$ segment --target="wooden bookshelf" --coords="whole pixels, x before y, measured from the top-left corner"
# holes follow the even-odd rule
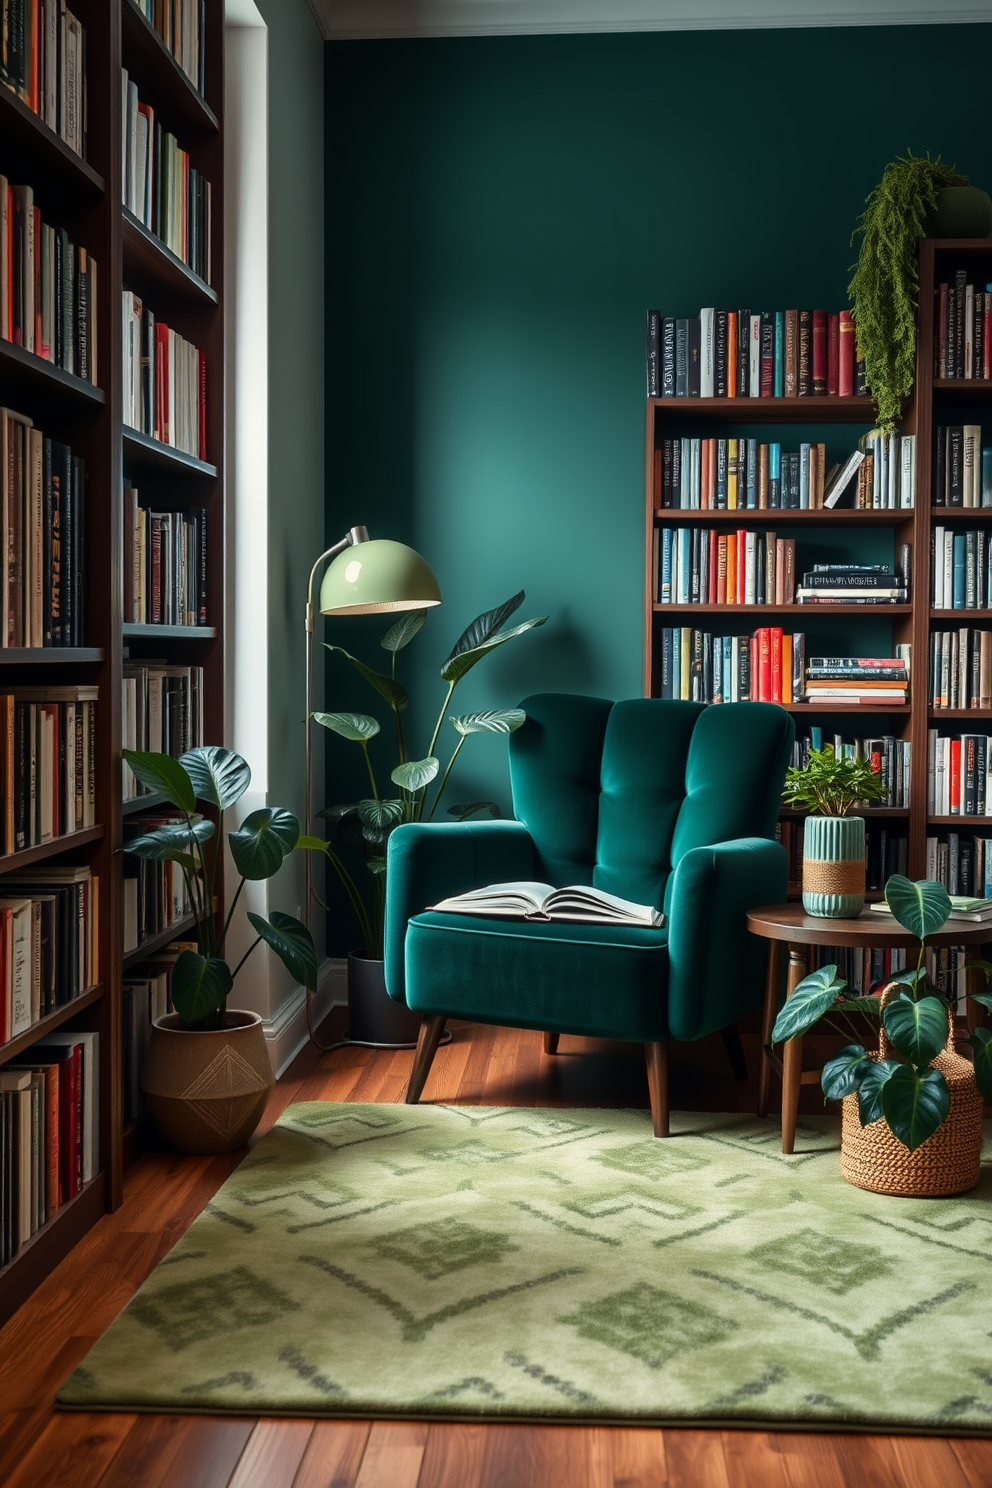
[[[741,636],[769,623],[808,633],[815,637],[813,654],[893,654],[889,646],[912,645],[913,673],[907,705],[795,703],[787,709],[799,720],[821,723],[828,733],[888,733],[911,744],[912,767],[909,806],[863,812],[907,826],[910,877],[926,876],[926,836],[947,827],[992,837],[992,818],[928,815],[927,756],[929,728],[952,734],[980,729],[992,735],[992,711],[930,708],[928,698],[929,642],[933,630],[992,626],[992,609],[938,610],[931,607],[930,546],[934,526],[989,524],[992,509],[931,507],[934,426],[968,421],[979,422],[984,408],[992,409],[992,381],[934,379],[935,288],[943,280],[953,282],[954,269],[967,264],[976,284],[992,281],[992,240],[925,240],[920,243],[917,360],[914,391],[902,410],[901,431],[916,437],[916,496],[913,510],[660,510],[660,492],[655,492],[656,452],[667,437],[739,437],[745,428],[750,437],[780,425],[823,426],[824,433],[803,433],[802,439],[838,439],[842,426],[848,426],[849,448],[875,421],[873,404],[868,398],[656,398],[647,400],[646,460],[645,649],[644,690],[650,696],[657,678],[661,628],[670,624],[723,633],[727,626]],[[909,604],[874,606],[660,604],[655,600],[654,531],[663,527],[768,530],[797,539],[799,573],[807,564],[801,549],[807,532],[814,544],[829,541],[830,562],[844,555],[844,545],[868,533],[874,554],[890,532],[895,561],[901,544],[912,543],[913,554]],[[865,727],[853,726],[846,714],[862,714]],[[804,814],[782,812],[784,821]],[[992,444],[992,426],[982,441]]]
[[[202,99],[132,0],[74,0],[72,7],[87,32],[88,149],[83,161],[9,90],[0,85],[0,171],[12,182],[32,185],[45,221],[64,228],[95,257],[98,267],[96,387],[9,343],[0,340],[0,402],[30,416],[46,433],[65,441],[87,462],[86,633],[79,648],[0,650],[0,687],[35,678],[26,668],[42,667],[38,681],[94,683],[99,689],[96,717],[96,827],[0,858],[0,874],[11,874],[33,863],[88,863],[100,880],[98,939],[100,982],[0,1049],[0,1065],[61,1024],[100,1032],[100,1147],[97,1177],[50,1219],[0,1272],[0,1322],[5,1320],[105,1211],[120,1205],[123,1173],[121,990],[123,968],[122,824],[164,804],[157,794],[124,803],[121,798],[122,670],[125,652],[204,666],[205,737],[223,740],[223,582],[224,272],[223,6],[209,3],[205,23],[206,86]],[[122,152],[120,103],[122,67],[211,185],[213,199],[210,283],[199,277],[121,205]],[[123,611],[123,481],[137,486],[150,507],[202,506],[208,513],[207,627],[125,626]],[[205,353],[207,372],[206,460],[190,457],[123,425],[121,295],[124,288],[140,293],[155,314]],[[129,969],[189,927],[183,920],[126,957]]]

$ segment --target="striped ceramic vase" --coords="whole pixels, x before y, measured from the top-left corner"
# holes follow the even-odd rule
[[[807,913],[820,917],[844,918],[859,915],[864,907],[865,881],[865,823],[862,817],[828,817],[812,815],[806,819],[804,834],[803,886],[802,903]]]

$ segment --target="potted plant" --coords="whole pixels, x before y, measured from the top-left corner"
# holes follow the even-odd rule
[[[242,756],[220,746],[206,746],[189,751],[177,760],[162,753],[123,750],[123,757],[143,786],[162,795],[181,817],[128,841],[126,851],[144,859],[176,863],[182,871],[195,921],[197,949],[181,951],[172,970],[171,994],[174,1011],[154,1023],[144,1065],[142,1087],[148,1109],[162,1133],[175,1146],[187,1153],[218,1153],[242,1147],[258,1123],[274,1083],[260,1016],[227,1008],[236,977],[255,948],[264,941],[297,980],[309,988],[316,987],[317,965],[313,942],[307,927],[291,915],[274,910],[269,917],[247,913],[257,937],[233,970],[225,958],[225,942],[245,882],[270,879],[294,850],[326,847],[319,839],[301,838],[297,818],[282,808],[266,807],[249,814],[227,840],[240,880],[225,918],[214,910],[218,850],[206,851],[217,830],[198,808],[199,803],[221,812],[236,803],[250,784],[250,768]]]
[[[851,240],[862,234],[858,258],[848,290],[852,302],[858,345],[864,358],[866,382],[876,402],[878,429],[889,431],[900,414],[902,399],[911,393],[915,372],[918,240],[925,236],[987,236],[992,225],[992,205],[987,194],[969,186],[968,178],[937,160],[908,155],[889,164],[868,199]]]
[[[853,759],[838,755],[829,743],[822,749],[809,748],[806,764],[787,769],[783,797],[786,804],[807,809],[810,813],[804,823],[802,900],[805,911],[815,916],[832,918],[857,916],[863,910],[865,887],[865,826],[863,817],[850,815],[852,807],[885,798],[885,784],[868,759]]]
[[[979,1025],[965,1041],[972,1047],[974,1063],[962,1058],[952,1047],[954,1000],[933,987],[925,967],[925,938],[943,928],[952,906],[943,885],[894,875],[886,882],[886,903],[892,916],[919,941],[916,965],[892,977],[879,996],[851,996],[833,964],[819,969],[800,981],[779,1013],[771,1038],[777,1043],[802,1034],[821,1018],[854,1040],[825,1064],[820,1082],[826,1099],[843,1099],[842,1170],[849,1182],[874,1191],[910,1195],[945,1195],[973,1188],[980,1177],[983,1103],[992,1100],[992,1029]],[[878,1050],[868,1052],[850,1015],[864,1014],[878,1030]],[[985,992],[972,999],[992,1009],[992,996]]]
[[[314,712],[315,722],[362,749],[371,792],[365,798],[328,807],[322,812],[342,840],[360,853],[369,878],[362,885],[338,853],[328,846],[327,855],[348,896],[360,928],[363,946],[350,954],[348,963],[349,1033],[353,1040],[377,1043],[415,1041],[421,1019],[390,999],[385,989],[383,962],[386,856],[388,838],[399,824],[433,819],[466,739],[477,733],[508,734],[521,726],[526,716],[517,708],[448,714],[455,689],[468,672],[487,655],[522,634],[546,622],[546,615],[503,628],[526,597],[522,590],[502,604],[474,619],[461,635],[439,669],[446,691],[425,753],[411,758],[402,719],[410,698],[397,676],[397,656],[417,636],[427,617],[424,609],[404,615],[384,633],[380,645],[390,656],[389,672],[380,672],[336,645],[326,649],[345,658],[390,708],[395,746],[389,780],[396,791],[381,789],[368,742],[380,733],[380,722],[370,714]],[[447,813],[460,821],[481,812],[498,817],[500,808],[490,800],[447,807]],[[443,770],[437,751],[446,717],[454,733]]]

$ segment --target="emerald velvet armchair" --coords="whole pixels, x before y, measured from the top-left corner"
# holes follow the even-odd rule
[[[424,1015],[407,1100],[418,1101],[447,1018],[544,1030],[546,1053],[555,1054],[560,1032],[644,1043],[655,1134],[668,1133],[667,1043],[722,1031],[762,1002],[763,947],[745,929],[748,909],[784,900],[787,887],[787,856],[773,836],[795,730],[790,716],[777,706],[750,702],[712,706],[684,701],[640,699],[617,702],[565,694],[538,694],[522,702],[528,720],[509,740],[514,820],[399,826],[389,840],[385,965],[388,994]],[[497,919],[431,912],[429,906],[449,895],[511,879],[590,885],[664,910],[665,925],[658,929]]]

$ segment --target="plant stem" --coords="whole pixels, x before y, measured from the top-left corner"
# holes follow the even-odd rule
[[[236,978],[237,974],[257,945],[261,943],[262,937],[259,936],[252,944],[241,959],[232,973],[232,981]]]
[[[349,872],[333,850],[328,847],[327,856],[335,870],[359,921],[360,930],[368,945],[372,937],[372,928],[364,902]]]
[[[442,724],[454,690],[458,682],[454,681],[449,684],[446,696],[437,719],[429,747],[427,752],[427,756],[433,756],[439,733]]]
[[[432,820],[456,758],[465,741],[467,735],[462,734],[452,754],[439,785],[428,817],[428,821]]]
[[[377,802],[379,799],[379,795],[366,741],[362,739],[361,745],[364,755],[372,789],[373,797]]]
[[[238,900],[243,889],[246,879],[242,877],[230,906],[223,928],[218,948],[222,954],[226,940],[226,936],[228,932]]]

